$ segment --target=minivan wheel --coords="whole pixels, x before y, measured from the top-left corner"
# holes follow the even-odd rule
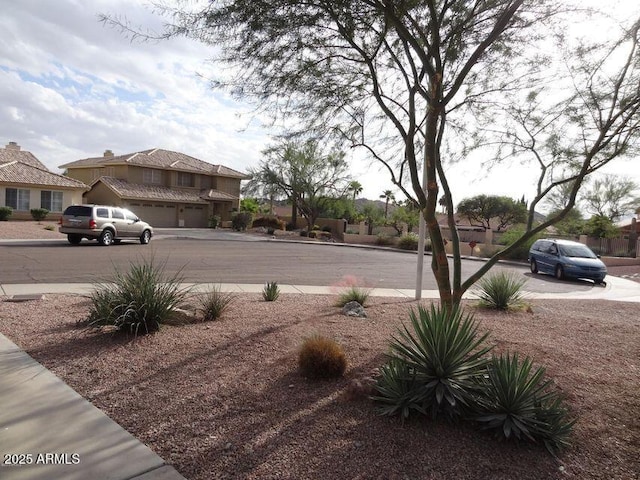
[[[67,239],[68,237],[68,242],[73,245],[77,245],[81,243],[82,238],[80,235],[74,234],[68,234]]]
[[[114,239],[113,232],[110,230],[104,230],[100,236],[98,240],[99,244],[103,246],[108,246],[112,244]]]
[[[144,230],[140,237],[140,243],[144,245],[145,245],[149,243],[151,238],[151,234],[149,230]]]
[[[565,279],[564,278],[564,273],[563,268],[561,265],[557,265],[555,271],[555,277],[559,280]]]
[[[538,273],[538,269],[536,260],[531,258],[530,267],[531,272],[535,274]]]

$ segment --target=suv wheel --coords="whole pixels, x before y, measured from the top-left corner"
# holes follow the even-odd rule
[[[140,243],[144,245],[145,245],[149,243],[151,238],[151,234],[149,230],[144,230],[140,237]]]
[[[564,279],[564,273],[563,268],[561,265],[557,265],[555,271],[555,275],[556,279],[560,280]]]
[[[112,244],[114,240],[114,236],[112,231],[107,229],[103,231],[98,240],[99,244],[103,246],[108,246]]]
[[[531,258],[530,267],[531,272],[535,274],[538,273],[538,269],[536,260]]]
[[[73,245],[77,245],[81,243],[82,238],[80,235],[74,234],[68,234],[67,237],[68,238],[68,242]]]

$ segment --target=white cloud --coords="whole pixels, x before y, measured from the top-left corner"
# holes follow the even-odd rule
[[[0,142],[16,141],[25,149],[31,151],[53,171],[63,163],[90,156],[99,156],[107,148],[119,154],[155,147],[177,150],[211,162],[242,170],[256,164],[269,140],[268,133],[250,118],[250,107],[236,102],[225,93],[212,91],[207,80],[216,74],[215,66],[206,61],[212,56],[212,47],[181,38],[159,43],[130,42],[119,30],[99,24],[97,14],[102,13],[125,17],[134,25],[160,28],[162,21],[140,0],[57,0],[49,2],[38,0],[4,2],[0,25],[0,119],[5,137]],[[451,169],[451,180],[459,197],[488,192],[519,196],[534,183],[522,170],[514,168],[498,174],[499,181],[492,175],[490,185],[476,165],[458,165]],[[364,185],[364,196],[376,199],[383,190],[391,188],[389,174],[378,164],[362,158],[362,152],[349,151],[353,176]]]

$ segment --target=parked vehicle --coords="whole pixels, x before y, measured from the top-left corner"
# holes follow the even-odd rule
[[[73,245],[78,245],[82,239],[97,240],[100,245],[106,246],[117,243],[126,238],[137,238],[144,245],[149,243],[153,233],[152,227],[147,223],[141,220],[132,212],[124,208],[100,205],[73,205],[66,208],[60,220],[59,231],[67,236],[69,242]]]
[[[585,245],[572,241],[557,239],[540,239],[533,244],[529,252],[528,259],[532,273],[544,273],[553,274],[558,279],[571,278],[592,280],[597,284],[602,283],[607,273],[607,269],[605,265],[595,253]]]

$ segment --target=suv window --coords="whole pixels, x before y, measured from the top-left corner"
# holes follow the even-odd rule
[[[124,210],[125,218],[128,220],[134,221],[134,222],[138,220],[138,217],[130,211],[126,210]]]
[[[123,211],[119,209],[113,209],[112,212],[112,217],[118,219],[124,219],[125,217]]]
[[[92,207],[84,206],[74,205],[66,208],[63,215],[79,217],[79,216],[84,217],[91,217],[92,211]]]
[[[109,218],[109,210],[106,208],[97,208],[96,211],[96,216],[100,218]]]

